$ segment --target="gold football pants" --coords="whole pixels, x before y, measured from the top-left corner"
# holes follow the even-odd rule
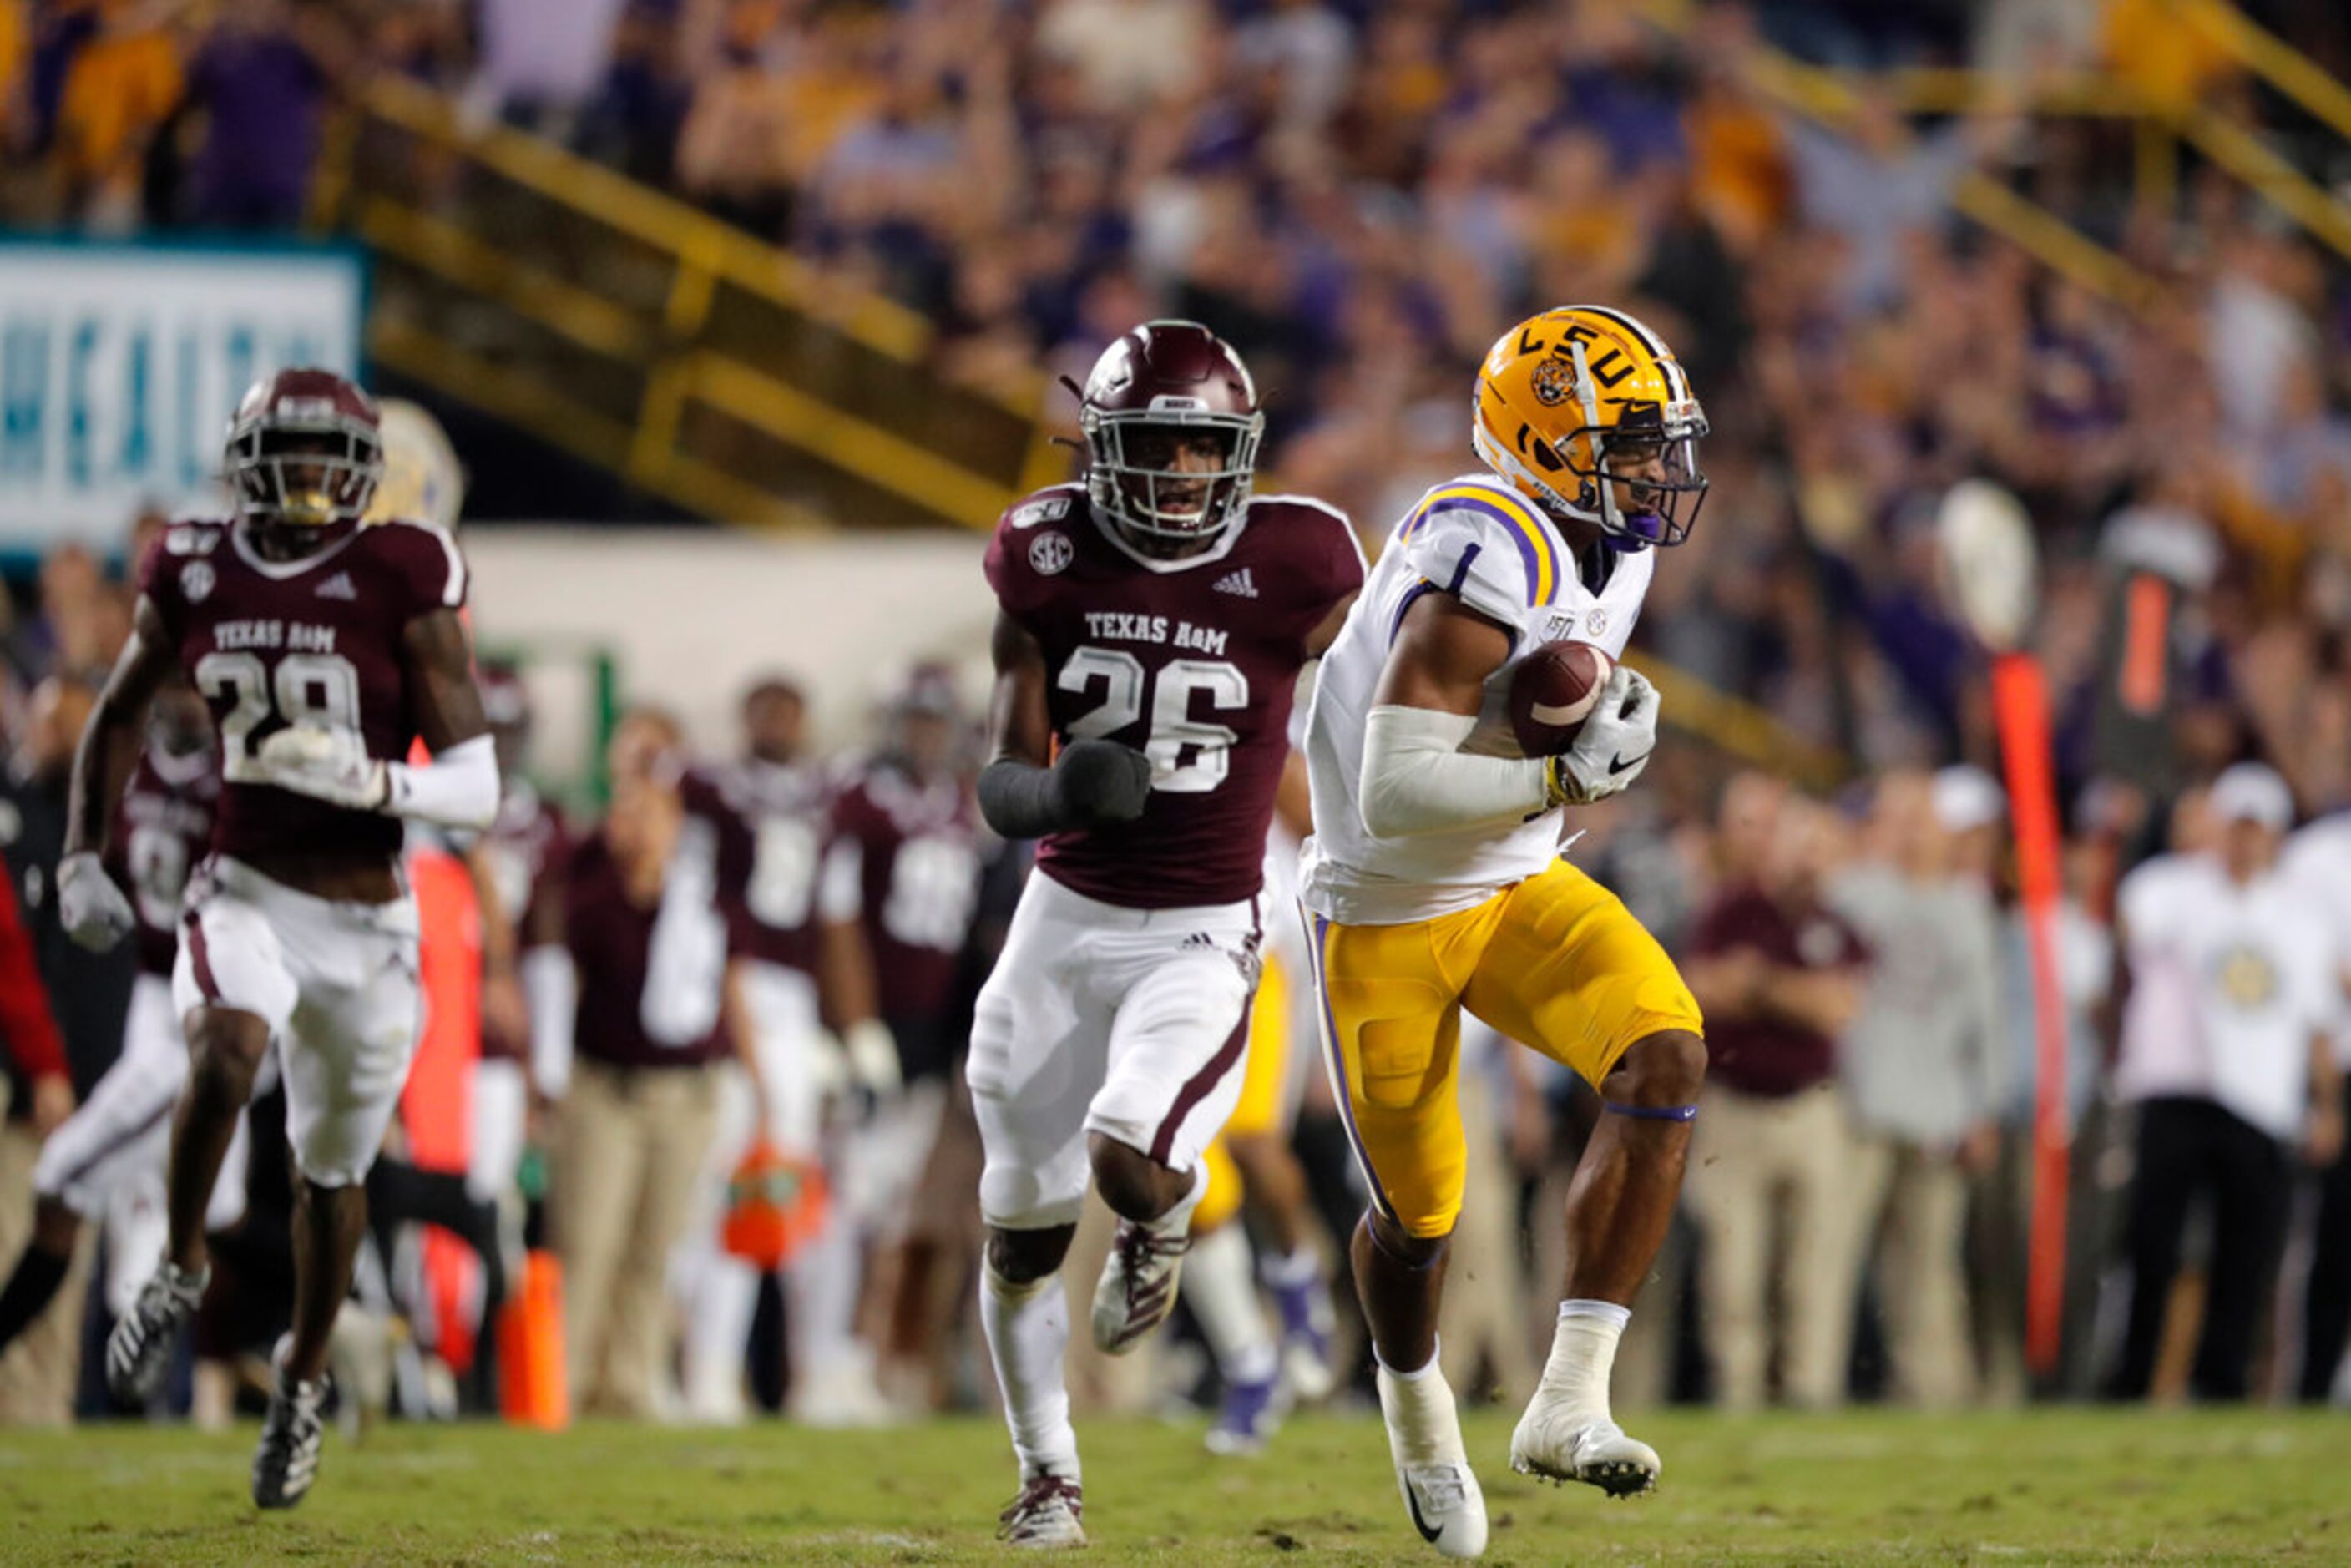
[[[1498,1031],[1570,1067],[1596,1088],[1635,1041],[1667,1030],[1702,1032],[1699,1008],[1663,948],[1614,895],[1574,866],[1561,861],[1474,907],[1424,921],[1387,925],[1344,925],[1308,914],[1325,1056],[1375,1206],[1411,1235],[1430,1239],[1448,1234],[1459,1211],[1466,1157],[1457,1102],[1460,1009],[1465,1007]]]

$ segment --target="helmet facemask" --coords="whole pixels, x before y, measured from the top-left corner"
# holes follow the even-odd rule
[[[1579,493],[1598,498],[1601,527],[1627,548],[1677,545],[1686,539],[1702,506],[1709,483],[1698,466],[1698,443],[1708,428],[1702,414],[1694,413],[1671,426],[1649,406],[1627,412],[1612,432],[1579,432],[1585,439],[1570,446],[1599,450],[1599,462],[1588,472],[1574,470],[1585,483]]]
[[[282,407],[240,423],[230,433],[226,465],[243,510],[293,527],[321,528],[358,522],[364,514],[382,474],[382,453],[376,431],[323,403],[314,415],[290,412]]]
[[[1151,409],[1113,412],[1088,409],[1082,417],[1089,454],[1087,482],[1091,502],[1134,548],[1148,555],[1171,559],[1195,553],[1217,538],[1238,517],[1249,496],[1263,426],[1262,413],[1240,414],[1164,406],[1190,400],[1163,398]],[[1204,439],[1217,449],[1205,458],[1193,448]]]

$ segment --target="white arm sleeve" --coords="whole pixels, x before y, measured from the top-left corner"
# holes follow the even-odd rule
[[[1476,717],[1398,706],[1379,706],[1367,714],[1361,785],[1361,804],[1365,828],[1376,837],[1404,837],[1523,820],[1551,808],[1545,760],[1485,757],[1458,750],[1476,727]]]
[[[533,1078],[543,1096],[559,1100],[568,1087],[573,1059],[573,1034],[577,1007],[577,974],[570,953],[559,946],[543,945],[528,950],[520,963],[520,975],[530,1016],[530,1055]]]
[[[486,733],[449,747],[421,767],[392,762],[386,768],[388,789],[384,810],[394,815],[421,820],[451,828],[481,830],[488,827],[497,812],[500,790],[494,739]]]

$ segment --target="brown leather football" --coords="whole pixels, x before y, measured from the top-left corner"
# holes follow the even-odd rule
[[[1509,711],[1514,735],[1523,753],[1530,757],[1553,756],[1569,748],[1591,711],[1614,664],[1606,653],[1589,643],[1564,641],[1543,643],[1530,653],[1513,670],[1509,691]]]

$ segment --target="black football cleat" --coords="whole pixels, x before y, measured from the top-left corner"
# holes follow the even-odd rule
[[[105,1358],[106,1379],[111,1398],[127,1409],[144,1406],[159,1386],[172,1361],[181,1333],[199,1302],[209,1281],[209,1270],[188,1274],[165,1260],[142,1286],[131,1310],[117,1321],[107,1341]]]
[[[252,1492],[256,1506],[265,1509],[287,1509],[300,1501],[315,1481],[322,1450],[328,1380],[294,1381],[279,1367],[274,1369],[272,1393],[253,1468]]]

